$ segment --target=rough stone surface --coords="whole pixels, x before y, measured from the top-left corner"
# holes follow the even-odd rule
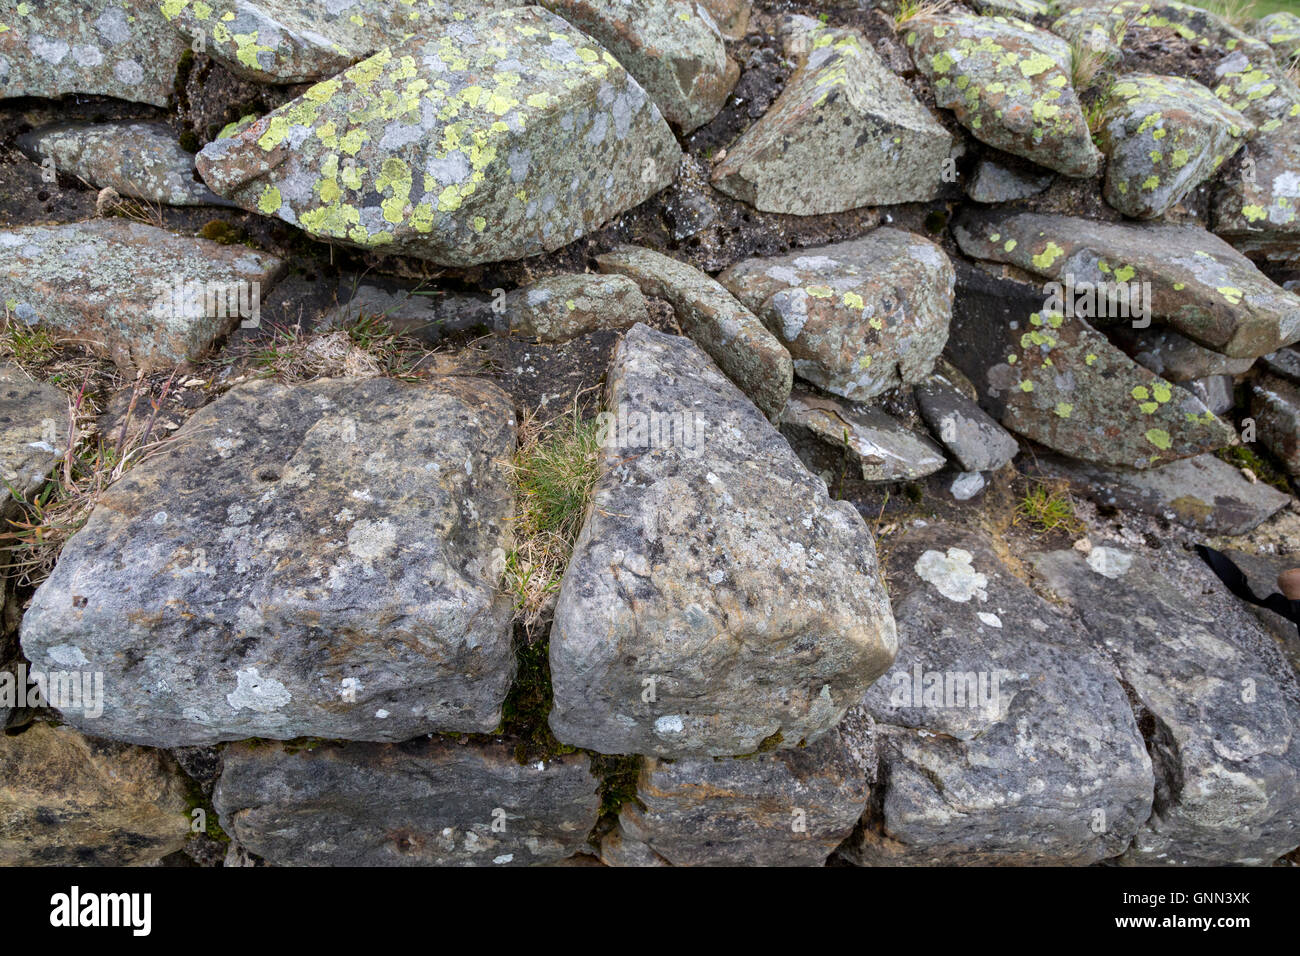
[[[940,448],[927,437],[908,428],[884,411],[798,389],[794,391],[782,417],[780,428],[810,469],[819,463],[819,457],[808,448],[809,443],[816,442],[828,446],[858,465],[863,480],[870,482],[891,482],[912,480],[937,472],[947,463]]]
[[[1061,282],[1071,276],[1076,287],[1081,283],[1135,284],[1149,282],[1151,315],[1205,346],[1231,357],[1255,357],[1300,340],[1300,298],[1279,288],[1226,242],[1194,225],[1104,223],[1061,216],[1001,210],[972,210],[954,222],[954,234],[963,252],[973,257],[1003,263]]]
[[[1182,383],[1219,375],[1237,376],[1246,373],[1256,361],[1253,357],[1232,358],[1202,346],[1168,327],[1154,327],[1139,330],[1122,323],[1106,328],[1107,336],[1133,359],[1146,368],[1170,382]]]
[[[76,2],[6,2],[0,9],[0,98],[31,96],[56,98],[68,93],[97,94],[164,107],[171,93],[178,62],[190,43],[170,27],[153,0],[80,0]]]
[[[1275,375],[1296,383],[1300,383],[1300,350],[1292,348],[1286,348],[1260,358],[1259,363],[1260,367]]]
[[[237,843],[278,866],[517,866],[557,862],[582,849],[598,814],[597,780],[591,775],[588,757],[578,753],[520,765],[507,743],[431,738],[398,745],[356,743],[320,745],[312,749],[274,744],[237,744],[225,750],[223,771],[212,800],[223,827]]]
[[[722,33],[729,39],[738,39],[744,36],[748,26],[752,8],[751,0],[699,0],[701,6],[707,10]]]
[[[992,160],[982,158],[971,181],[965,186],[967,195],[974,201],[989,204],[1018,200],[1040,194],[1051,185],[1055,177],[1051,172],[1032,172],[1015,169]]]
[[[460,25],[486,13],[522,5],[514,0],[333,0],[327,3],[306,3],[294,0],[152,0],[188,43],[201,36],[205,50],[239,75],[258,82],[287,84],[322,79],[343,71],[362,58],[417,34],[453,33]]]
[[[8,516],[15,506],[15,497],[25,500],[42,486],[67,447],[69,415],[69,402],[65,394],[52,386],[32,380],[14,364],[0,364],[0,477],[5,485],[0,508],[0,518]]]
[[[1295,57],[1300,53],[1300,15],[1287,11],[1278,11],[1262,17],[1252,25],[1252,33],[1272,47],[1280,64]]]
[[[1207,454],[1140,471],[1040,455],[1036,463],[1047,476],[1069,480],[1073,488],[1100,504],[1141,512],[1212,533],[1234,535],[1246,533],[1288,505],[1289,497],[1263,482],[1250,482],[1238,469],[1214,456]]]
[[[507,296],[505,302],[511,331],[546,342],[558,342],[600,329],[622,329],[648,318],[645,300],[638,285],[626,277],[582,274],[557,276],[542,280]]]
[[[237,387],[195,414],[165,449],[135,467],[105,493],[86,525],[68,542],[53,573],[38,591],[23,622],[22,645],[34,668],[71,663],[105,673],[104,714],[92,723],[95,734],[157,746],[197,745],[249,737],[401,740],[429,731],[491,731],[515,668],[510,633],[511,602],[496,586],[514,508],[512,486],[502,464],[514,451],[514,414],[510,399],[485,381],[453,378],[413,387],[389,379],[325,380],[295,387],[263,381]]]
[[[861,705],[877,723],[882,781],[862,825],[841,853],[861,865],[1085,865],[1122,854],[1151,811],[1153,788],[1152,764],[1112,663],[1090,646],[1085,634],[1002,565],[983,536],[947,525],[931,525],[890,543],[891,589],[895,601],[901,648],[893,669],[872,687]]]
[[[1166,551],[1159,560],[1113,548],[1116,559],[1106,573],[1074,550],[1032,556],[1033,564],[1051,589],[1071,602],[1096,644],[1112,656],[1137,710],[1156,773],[1154,813],[1122,860],[1135,865],[1222,864],[1265,865],[1300,845],[1300,681],[1272,640],[1199,559]]]
[[[171,758],[159,751],[88,738],[73,729],[36,723],[17,736],[0,736],[0,866],[117,866],[151,863],[179,849],[189,835],[190,822],[183,779]]]
[[[691,416],[699,442],[650,441],[632,431],[618,447],[606,447],[594,497],[563,582],[549,641],[554,701],[549,723],[559,740],[605,753],[635,753],[667,757],[737,755],[767,747],[791,748],[833,727],[893,658],[896,648],[892,616],[876,563],[874,542],[861,517],[849,504],[830,501],[823,482],[807,472],[778,432],[690,340],[635,326],[623,339],[610,366],[607,405],[630,413]],[[655,687],[648,701],[646,679]]]
[[[905,23],[905,36],[917,67],[931,80],[937,104],[953,111],[958,121],[981,141],[1071,177],[1090,177],[1097,172],[1101,156],[1092,141],[1086,118],[1071,83],[1073,57],[1068,42],[1017,19],[953,13],[917,16]]]
[[[1262,375],[1252,384],[1250,411],[1256,421],[1258,439],[1282,464],[1290,474],[1300,476],[1300,389],[1293,383],[1271,375]]]
[[[654,865],[661,861],[680,866],[820,866],[853,828],[869,800],[868,776],[872,771],[846,743],[836,728],[801,749],[780,751],[743,758],[691,758],[669,762],[647,758],[639,776],[635,802],[623,804],[616,835],[617,849],[605,861],[612,864]]]
[[[208,240],[178,236],[152,226],[114,219],[49,226],[20,226],[0,231],[0,302],[25,325],[41,325],[75,336],[79,343],[114,360],[120,367],[165,368],[199,357],[239,322],[240,289],[250,304],[255,283],[262,296],[284,268],[279,258],[239,246],[224,246]]]
[[[810,52],[771,108],[732,145],[712,175],[714,187],[763,211],[807,215],[836,212],[863,206],[921,201],[934,198],[941,187],[944,164],[952,149],[952,138],[856,31],[817,29],[809,39]]]
[[[340,328],[367,317],[380,317],[392,330],[435,344],[454,333],[475,329],[504,331],[509,320],[493,306],[497,297],[479,293],[460,293],[389,282],[381,284],[379,276],[363,283],[358,276],[343,276],[335,294],[338,304],[324,311],[319,325],[323,329]]]
[[[540,0],[541,4],[561,16],[609,50],[655,101],[666,119],[686,134],[708,122],[719,112],[740,75],[739,66],[727,56],[723,35],[706,5],[698,0],[640,0],[632,4],[622,0]]]
[[[137,122],[119,122],[98,124],[69,124],[39,129],[18,138],[18,145],[37,163],[49,158],[58,172],[74,176],[97,188],[110,187],[121,195],[169,205],[230,205],[197,180],[193,155],[181,148],[173,132],[163,123]]]
[[[1275,554],[1255,554],[1232,550],[1223,553],[1245,574],[1248,586],[1256,597],[1265,598],[1279,592],[1278,577],[1284,572],[1300,566],[1300,554],[1295,553]],[[1266,608],[1251,604],[1245,604],[1247,609],[1277,641],[1284,654],[1295,670],[1300,674],[1300,635],[1296,623]]]
[[[746,260],[727,269],[718,279],[786,345],[793,359],[795,374],[825,390],[861,402],[889,389],[925,380],[946,341],[952,307],[953,267],[939,246],[917,235],[883,227],[860,239],[803,250],[782,257]]]
[[[793,366],[789,352],[764,324],[714,279],[684,263],[657,252],[640,247],[625,246],[596,260],[603,271],[631,277],[646,294],[665,299],[672,305],[683,330],[711,356],[720,369],[748,395],[770,420],[777,420],[790,394],[793,378]]]
[[[1151,219],[1161,216],[1219,169],[1254,131],[1254,124],[1222,102],[1200,83],[1179,77],[1134,73],[1118,77],[1099,116],[1099,145],[1107,158],[1104,197],[1111,206],[1132,218]]]
[[[463,22],[446,33],[418,36],[400,46],[387,48],[265,116],[235,136],[209,143],[198,156],[198,171],[215,191],[249,210],[279,217],[319,238],[460,267],[551,251],[595,229],[669,184],[682,154],[670,129],[644,91],[608,52],[559,18],[538,8],[522,7]]]
[[[959,288],[946,356],[979,387],[983,406],[1007,428],[1062,453],[1093,462],[1142,468],[1234,444],[1237,437],[1231,426],[1214,416],[1197,397],[1136,364],[1083,319],[1045,310],[1043,294],[1034,286],[996,277],[962,262],[958,264]]]
[[[921,415],[932,432],[967,472],[992,471],[1000,468],[1012,460],[1019,451],[1018,441],[943,374],[938,372],[913,390]]]

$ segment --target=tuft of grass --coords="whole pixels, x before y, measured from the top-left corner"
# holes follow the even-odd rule
[[[951,0],[900,0],[893,22],[896,28],[911,20],[943,12],[950,6]]]
[[[557,594],[598,477],[600,466],[599,424],[595,419],[583,420],[577,403],[569,411],[551,422],[543,423],[535,410],[521,423],[518,449],[510,465],[519,489],[514,548],[506,555],[504,588],[513,596],[517,612],[528,630],[536,626]]]
[[[1075,537],[1084,534],[1087,528],[1076,514],[1074,502],[1068,491],[1068,485],[1065,481],[1032,480],[1031,487],[1017,505],[1013,525],[1023,521],[1028,523],[1041,535],[1063,532]]]
[[[1192,4],[1206,10],[1232,26],[1243,29],[1260,16],[1278,9],[1288,9],[1284,7],[1275,7],[1268,5],[1269,9],[1259,10],[1258,0],[1191,0]]]
[[[256,349],[250,356],[251,363],[261,374],[289,382],[303,382],[332,377],[388,377],[410,379],[416,368],[430,353],[423,345],[398,333],[381,316],[363,315],[338,330],[316,334],[304,334],[299,326],[273,328],[270,342]]]
[[[62,346],[56,336],[47,329],[39,326],[27,326],[23,323],[7,319],[0,329],[0,355],[10,359],[30,376],[35,368],[49,364],[62,351]]]
[[[1097,81],[1098,76],[1108,67],[1110,58],[1106,50],[1096,48],[1089,42],[1077,40],[1070,44],[1072,57],[1071,81],[1076,92],[1081,93],[1091,88]]]

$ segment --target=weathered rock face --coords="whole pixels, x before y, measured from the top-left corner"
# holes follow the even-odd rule
[[[707,10],[723,35],[731,39],[739,39],[745,35],[752,9],[751,0],[699,0],[701,6]]]
[[[780,435],[691,341],[636,326],[624,337],[610,366],[608,405],[629,419],[629,428],[606,450],[593,501],[563,582],[549,642],[555,703],[549,722],[559,740],[605,753],[636,753],[666,757],[736,755],[754,752],[762,743],[788,749],[833,727],[892,659],[896,646],[889,602],[879,577],[871,535],[853,507],[829,500],[824,484],[805,470]],[[686,416],[695,441],[664,440],[666,427],[636,430],[633,418],[653,413],[662,425]]]
[[[669,762],[647,758],[639,776],[635,802],[623,804],[611,854],[602,853],[602,859],[613,865],[646,865],[661,861],[681,866],[820,866],[853,828],[869,800],[868,777],[875,769],[846,744],[838,729],[832,729],[804,748],[740,758],[691,758]]]
[[[1007,570],[981,535],[935,524],[891,544],[891,590],[895,599],[901,649],[893,669],[868,691],[861,707],[874,719],[879,737],[881,787],[859,829],[841,852],[861,865],[989,865],[1088,864],[1123,853],[1150,813],[1153,793],[1152,764],[1112,664],[1090,646],[1085,634]]]
[[[344,71],[356,61],[416,34],[438,35],[482,14],[520,5],[512,0],[423,0],[395,3],[384,0],[337,0],[323,5],[287,0],[153,0],[187,42],[202,36],[204,49],[241,76],[264,83],[295,83],[322,79]]]
[[[741,136],[712,174],[714,187],[763,211],[804,215],[838,212],[862,206],[930,200],[941,188],[944,165],[952,149],[951,136],[915,98],[906,85],[884,65],[871,47],[857,31],[818,29],[809,38],[810,52],[768,112]]]
[[[1034,286],[996,277],[962,262],[958,268],[960,288],[946,355],[979,388],[984,406],[1007,428],[1067,455],[1103,464],[1142,468],[1235,444],[1237,434],[1190,393],[1140,367],[1081,318],[1042,309],[1045,300]]]
[[[1290,474],[1300,476],[1300,389],[1293,383],[1272,375],[1264,375],[1252,384],[1251,412],[1256,421],[1259,441],[1277,457]]]
[[[976,403],[943,374],[938,372],[913,391],[922,416],[929,427],[966,472],[992,471],[1000,468],[1012,460],[1019,451],[1019,443]]]
[[[906,39],[918,68],[931,79],[938,106],[952,110],[958,121],[983,142],[1069,176],[1088,178],[1096,173],[1101,157],[1092,141],[1085,116],[1071,83],[1073,57],[1068,42],[1020,20],[962,14],[918,16],[906,22]]]
[[[1149,306],[1153,317],[1202,344],[1231,357],[1257,357],[1300,339],[1300,298],[1277,287],[1237,251],[1217,237],[1193,225],[1104,223],[1061,216],[998,210],[974,210],[962,214],[952,229],[963,252],[976,258],[1006,263],[1061,283],[1071,277],[1077,290],[1086,282],[1128,296],[1139,283],[1150,283]],[[1089,316],[1099,322],[1108,318]]]
[[[199,172],[213,189],[247,209],[277,216],[317,237],[459,267],[551,251],[595,229],[670,183],[682,153],[657,108],[611,55],[558,17],[531,6],[483,16],[384,50],[263,117],[238,135],[208,144],[198,156]]]
[[[84,528],[69,541],[53,574],[39,589],[23,622],[23,648],[35,668],[71,663],[106,674],[103,715],[89,729],[104,736],[169,748],[250,737],[402,740],[431,731],[492,731],[514,670],[510,631],[511,603],[496,587],[514,503],[511,483],[502,465],[515,450],[513,407],[493,385],[471,379],[447,379],[424,386],[407,386],[390,379],[338,380],[289,387],[263,381],[235,388],[193,416],[167,448],[135,467],[106,493]]]
[[[266,253],[176,235],[154,227],[122,220],[97,220],[57,226],[20,226],[0,232],[0,301],[23,323],[47,327],[74,335],[80,343],[113,359],[120,367],[167,368],[198,357],[241,320],[240,310],[264,294],[283,269],[281,260]]]
[[[1274,488],[1261,482],[1250,482],[1238,469],[1214,456],[1205,454],[1140,471],[1048,456],[1039,456],[1036,463],[1047,476],[1069,480],[1073,488],[1100,504],[1141,512],[1212,533],[1234,535],[1246,533],[1288,505],[1291,499]]]
[[[818,470],[826,455],[819,455],[808,446],[815,442],[830,447],[840,456],[846,456],[858,466],[863,480],[870,482],[892,482],[916,479],[937,472],[947,463],[940,448],[927,437],[908,428],[882,410],[837,400],[802,389],[793,392],[783,414],[780,427],[810,469]],[[833,465],[836,457],[832,456],[826,464]]]
[[[722,32],[701,0],[640,0],[636,4],[618,0],[541,0],[541,4],[564,18],[605,47],[647,91],[668,121],[686,134],[709,121],[719,112],[740,75],[739,67],[727,56]]]
[[[982,159],[976,169],[975,175],[966,186],[966,193],[973,201],[992,204],[1026,198],[1042,193],[1051,185],[1055,177],[1051,172],[1033,173],[1012,168],[987,159]]]
[[[399,744],[325,744],[313,749],[267,744],[238,744],[225,750],[223,772],[212,799],[223,827],[236,842],[274,864],[292,866],[372,866],[527,865],[560,861],[582,848],[598,813],[597,784],[585,755],[570,755],[519,765],[507,743],[458,742],[440,737]]]
[[[77,3],[5,3],[0,16],[0,98],[31,96],[55,98],[67,93],[99,94],[159,106],[167,105],[180,56],[188,47],[188,40],[176,34],[159,11],[156,0],[81,0]]]
[[[1109,204],[1131,218],[1148,219],[1160,217],[1233,157],[1255,125],[1200,84],[1185,78],[1138,73],[1120,76],[1111,90],[1100,117],[1100,147],[1107,157],[1104,197]]]
[[[16,365],[0,363],[0,475],[5,487],[0,500],[0,518],[8,516],[15,506],[15,494],[25,499],[42,486],[67,447],[69,416],[69,402],[65,394],[50,385],[30,380]]]
[[[1202,563],[1192,557],[1166,552],[1158,562],[1113,548],[1114,559],[1104,568],[1071,550],[1033,556],[1033,564],[1053,590],[1070,601],[1095,642],[1112,656],[1139,711],[1156,772],[1154,813],[1123,860],[1138,865],[1189,864],[1267,864],[1300,843],[1300,682],[1273,642]]]
[[[395,331],[431,343],[437,343],[454,333],[475,329],[506,331],[509,319],[495,296],[479,293],[462,293],[439,290],[439,294],[431,295],[422,287],[382,281],[378,276],[367,282],[354,275],[345,275],[340,279],[336,294],[339,304],[322,314],[321,327],[325,329],[340,328],[366,317],[382,316],[385,323]]]
[[[542,280],[507,296],[505,302],[511,331],[546,342],[559,342],[599,329],[622,329],[648,318],[645,300],[637,284],[624,276],[562,275]]]
[[[197,180],[193,156],[182,149],[169,127],[162,123],[138,122],[117,122],[97,124],[69,124],[39,129],[18,138],[18,144],[28,156],[39,163],[49,158],[57,171],[79,178],[96,187],[110,187],[122,195],[170,205],[230,205]]]
[[[1287,11],[1279,11],[1262,17],[1254,23],[1252,32],[1274,50],[1280,64],[1300,54],[1300,15]]]
[[[954,279],[953,266],[938,246],[920,236],[884,227],[860,239],[799,251],[788,256],[745,260],[721,273],[718,279],[786,345],[794,361],[795,374],[829,392],[862,402],[900,384],[916,384],[929,374],[947,339]]]
[[[1152,327],[1145,329],[1136,329],[1123,323],[1106,328],[1107,336],[1126,353],[1141,365],[1170,382],[1179,383],[1223,375],[1234,376],[1246,373],[1256,361],[1253,357],[1232,358],[1204,347],[1167,327]]]
[[[1293,552],[1284,554],[1252,554],[1234,550],[1223,552],[1244,573],[1248,586],[1257,597],[1263,598],[1279,592],[1279,576],[1285,572],[1300,565],[1300,555]],[[1300,634],[1295,623],[1269,609],[1251,604],[1245,604],[1246,608],[1274,638],[1292,667],[1300,674]]]
[[[184,781],[174,762],[162,752],[85,737],[71,728],[37,723],[16,736],[0,736],[0,866],[117,866],[150,863],[179,849],[190,833]]]
[[[790,354],[777,338],[757,318],[714,279],[688,265],[652,250],[628,245],[596,259],[602,271],[629,276],[647,294],[669,301],[683,330],[708,353],[721,370],[748,395],[770,420],[777,420],[792,390],[793,366]]]

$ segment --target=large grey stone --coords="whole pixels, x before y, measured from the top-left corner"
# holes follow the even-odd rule
[[[131,470],[104,494],[85,526],[66,544],[54,572],[35,594],[21,630],[24,651],[34,667],[76,666],[105,674],[104,712],[90,727],[98,735],[158,746],[196,745],[255,736],[401,740],[430,731],[492,731],[514,671],[510,600],[497,586],[514,506],[512,484],[502,464],[514,451],[513,403],[489,382],[452,378],[414,387],[388,379],[325,380],[294,387],[262,381],[237,387],[194,415],[167,446]]]
[[[915,387],[914,393],[921,415],[932,432],[967,472],[992,471],[1000,468],[1012,460],[1019,451],[1019,443],[942,372],[937,371],[926,382]]]
[[[611,362],[607,403],[621,415],[691,419],[692,444],[664,435],[665,428],[630,430],[606,446],[595,493],[561,588],[550,638],[550,660],[555,702],[549,722],[559,740],[605,753],[635,753],[667,757],[735,755],[753,752],[765,741],[789,749],[831,728],[891,661],[896,649],[893,623],[867,526],[851,505],[830,501],[823,482],[809,474],[774,427],[689,339],[662,334],[638,324],[624,338]]]
[[[1273,375],[1262,375],[1252,384],[1250,411],[1256,423],[1258,440],[1278,459],[1290,474],[1300,476],[1300,388],[1294,383]]]
[[[1241,375],[1248,371],[1255,362],[1254,357],[1232,358],[1202,346],[1170,328],[1155,326],[1145,329],[1136,329],[1122,323],[1106,328],[1107,336],[1139,364],[1172,383],[1181,383],[1218,375]]]
[[[16,506],[16,499],[25,500],[43,485],[55,464],[66,451],[69,420],[69,401],[65,394],[52,386],[30,379],[16,364],[0,363],[0,476],[5,486],[0,498],[0,517],[8,516]]]
[[[648,319],[646,303],[638,285],[627,277],[578,274],[553,276],[511,293],[503,299],[511,331],[546,342],[558,342],[601,329],[622,329]]]

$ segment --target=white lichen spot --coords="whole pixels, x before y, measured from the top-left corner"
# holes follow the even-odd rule
[[[349,530],[347,546],[350,553],[364,562],[372,562],[388,556],[396,547],[396,527],[386,518],[376,522],[364,519],[356,522]]]
[[[1132,565],[1133,556],[1126,552],[1107,547],[1093,547],[1087,558],[1087,563],[1093,571],[1110,579],[1117,579],[1126,573]]]
[[[63,644],[49,648],[48,657],[56,663],[65,667],[78,667],[88,664],[89,661],[80,648],[69,644]]]
[[[986,612],[978,612],[977,615],[981,622],[988,626],[999,629],[1003,626],[1001,620],[998,615]]]
[[[655,722],[655,732],[660,735],[678,734],[683,731],[684,725],[681,717],[677,715],[660,716]]]
[[[261,676],[257,668],[250,668],[237,671],[237,688],[226,696],[227,701],[234,710],[248,709],[261,713],[270,713],[278,710],[290,702],[291,695],[285,686],[275,678]]]
[[[915,573],[923,580],[931,584],[945,597],[956,602],[965,603],[976,597],[981,601],[987,600],[987,577],[973,568],[973,556],[971,552],[958,548],[949,548],[946,554],[933,550],[925,551],[914,565]]]

